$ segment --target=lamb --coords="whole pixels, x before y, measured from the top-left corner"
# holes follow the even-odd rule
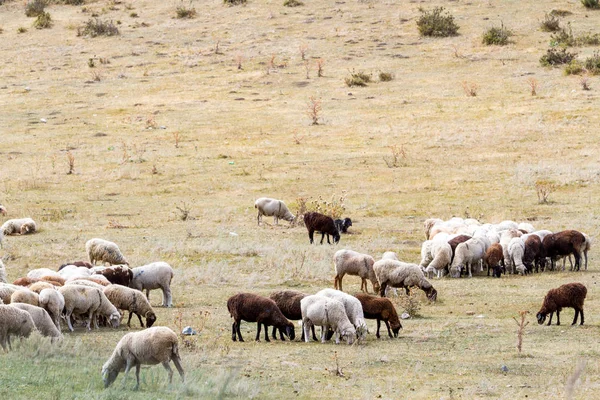
[[[350,250],[343,249],[336,252],[334,256],[334,266],[336,274],[334,280],[334,288],[336,289],[343,290],[342,285],[342,280],[345,274],[352,275],[358,275],[361,279],[361,290],[368,293],[367,282],[367,278],[372,282],[373,289],[376,293],[380,288],[372,267],[375,261],[371,255],[363,254]]]
[[[335,341],[339,344],[340,338],[345,339],[349,345],[353,343],[356,337],[356,332],[355,328],[348,318],[344,305],[339,301],[335,299],[317,295],[311,295],[301,299],[301,309],[305,343],[310,342],[309,331],[315,325],[321,326],[321,343],[327,342],[328,330],[334,331]]]
[[[324,237],[327,235],[327,240],[328,244],[331,244],[328,236],[332,235],[333,240],[334,244],[339,242],[340,238],[340,234],[334,223],[332,218],[322,214],[315,212],[309,212],[304,215],[304,222],[308,232],[311,245],[314,241],[313,239],[315,231],[319,232],[323,235],[319,244],[323,244]]]
[[[22,310],[28,312],[32,318],[36,329],[44,336],[53,338],[57,339],[61,339],[62,335],[58,328],[55,325],[47,311],[43,308],[24,303],[11,303],[10,305],[17,308]]]
[[[363,341],[366,337],[367,331],[367,327],[361,303],[356,297],[334,289],[324,289],[316,293],[316,295],[332,298],[339,301],[344,305],[348,319],[352,323],[355,328],[358,339]]]
[[[370,319],[377,319],[377,326],[376,337],[380,339],[380,329],[381,321],[384,321],[387,328],[389,337],[398,337],[398,332],[402,327],[395,308],[390,300],[386,298],[371,296],[367,294],[359,293],[354,296],[361,302],[365,318]]]
[[[334,223],[336,227],[340,233],[347,233],[350,226],[352,226],[352,222],[350,218],[344,218],[343,220],[341,219],[336,219],[335,218]]]
[[[130,285],[130,287],[141,291],[146,290],[146,296],[149,301],[149,291],[155,289],[161,289],[163,293],[163,301],[161,306],[168,307],[172,307],[173,305],[170,286],[174,273],[172,267],[165,262],[155,262],[143,266],[137,267],[132,269],[133,276]]]
[[[484,265],[487,266],[487,275],[490,276],[490,269],[492,269],[492,276],[500,278],[504,267],[504,259],[503,255],[502,246],[498,243],[493,243],[487,250],[484,256],[483,261]]]
[[[103,239],[94,238],[87,241],[85,247],[91,264],[96,265],[96,262],[107,263],[111,265],[122,264],[129,265],[129,264],[121,252],[118,246],[114,243]]]
[[[133,314],[137,315],[141,326],[145,326],[142,320],[142,315],[146,320],[146,327],[148,328],[152,326],[156,320],[156,315],[152,307],[147,299],[141,291],[117,284],[112,284],[104,288],[103,292],[111,303],[120,310],[125,310],[129,311],[129,316],[127,326],[130,327],[131,318]]]
[[[259,226],[263,216],[274,216],[274,224],[278,226],[278,220],[283,219],[290,222],[294,221],[295,217],[289,210],[285,204],[280,200],[275,199],[271,198],[261,197],[255,201],[255,207],[258,211],[257,220]]]
[[[7,278],[6,269],[4,264],[0,258],[0,283],[6,283],[8,282]]]
[[[430,278],[435,271],[439,279],[443,275],[444,271],[450,266],[452,257],[452,250],[450,245],[446,242],[434,242],[431,248],[431,255],[433,258],[425,270],[429,275]]]
[[[462,271],[464,269],[468,270],[469,277],[472,277],[472,269],[474,265],[478,264],[482,261],[487,249],[486,243],[483,238],[479,237],[477,238],[473,237],[465,242],[461,243],[456,247],[454,259],[450,267],[450,275],[455,278],[459,278]]]
[[[60,323],[60,319],[62,311],[65,306],[65,300],[62,294],[58,290],[54,289],[43,289],[39,294],[39,305],[47,311],[56,327],[59,331],[61,330]]]
[[[141,365],[154,365],[161,363],[168,372],[169,379],[169,383],[172,383],[173,372],[169,364],[172,360],[183,382],[185,382],[184,371],[181,365],[181,360],[178,349],[178,337],[169,327],[153,327],[142,331],[129,333],[121,338],[111,356],[102,367],[102,376],[105,388],[108,388],[116,379],[119,373],[123,370],[125,371],[125,381],[130,369],[135,366],[136,370],[136,383],[135,390],[139,389],[139,374]]]
[[[39,298],[38,294],[28,289],[23,288],[15,291],[11,296],[10,303],[23,303],[30,304],[35,306],[39,306]]]
[[[437,291],[433,287],[426,279],[422,271],[418,265],[392,260],[380,260],[374,263],[373,268],[380,284],[380,293],[381,297],[385,297],[386,290],[388,286],[400,288],[404,288],[408,296],[409,289],[414,286],[418,287],[423,290],[430,301],[435,301],[437,298]]]
[[[117,265],[115,266],[107,267],[100,270],[95,269],[93,274],[105,277],[110,283],[115,284],[126,286],[129,286],[131,282],[133,277],[133,273],[131,269],[126,265]]]
[[[63,295],[65,302],[64,312],[70,332],[74,331],[70,318],[72,314],[81,315],[87,314],[88,319],[86,325],[87,329],[91,331],[91,322],[94,321],[94,327],[98,330],[98,325],[96,317],[97,315],[106,317],[115,329],[119,326],[120,315],[117,309],[110,302],[100,289],[79,285],[67,285],[59,288],[59,292]]]
[[[34,322],[29,313],[9,305],[0,305],[0,344],[5,352],[9,349],[12,351],[10,339],[11,335],[28,338],[35,327]]]
[[[539,236],[535,234],[529,234],[525,240],[524,245],[524,253],[522,259],[524,266],[530,271],[534,271],[534,263],[535,265],[535,272],[538,272],[541,264],[541,248],[542,244],[541,240]]]
[[[575,264],[574,269],[579,271],[582,250],[585,249],[586,238],[582,233],[575,230],[567,230],[548,235],[543,239],[541,248],[542,268],[545,268],[545,258],[550,256],[553,270],[555,257],[573,254],[575,258]]]
[[[240,342],[244,341],[242,337],[240,329],[241,321],[253,322],[257,322],[257,328],[256,341],[260,341],[261,323],[265,327],[265,341],[270,342],[268,335],[268,326],[271,325],[279,330],[281,341],[285,340],[283,335],[285,334],[291,340],[295,338],[294,324],[287,319],[279,309],[274,301],[265,297],[250,293],[240,293],[230,297],[227,302],[227,307],[230,314],[234,321],[232,325],[232,340],[236,342],[236,332]]]
[[[286,318],[292,321],[302,319],[301,308],[300,302],[308,294],[292,290],[283,290],[271,294],[269,298],[273,300]],[[272,334],[272,338],[276,340],[276,328],[274,325]],[[313,326],[312,332],[313,340],[317,340]],[[304,332],[302,332],[301,340],[304,341]]]
[[[575,315],[572,325],[575,325],[579,314],[581,314],[580,325],[584,325],[584,316],[583,307],[585,298],[587,294],[587,289],[583,284],[577,283],[568,283],[554,289],[549,290],[545,297],[541,308],[536,317],[540,326],[544,323],[548,313],[550,314],[550,318],[548,324],[550,327],[554,311],[556,311],[557,319],[557,325],[560,325],[559,314],[563,307],[571,307],[575,309]]]
[[[11,219],[6,221],[0,228],[4,235],[23,235],[33,233],[38,229],[34,220],[30,218],[22,218],[20,219]]]

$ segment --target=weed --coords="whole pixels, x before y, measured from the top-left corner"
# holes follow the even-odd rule
[[[572,29],[569,22],[567,29],[563,28],[558,31],[555,34],[551,35],[551,40],[550,45],[553,46],[563,46],[561,47],[575,46],[577,42],[572,32]]]
[[[346,85],[350,87],[356,86],[363,87],[367,86],[367,84],[371,82],[371,75],[369,75],[361,71],[357,72],[352,72],[350,73],[350,77],[346,77],[345,80]]]
[[[379,75],[379,80],[382,82],[388,82],[393,80],[394,78],[393,74],[392,73],[384,72],[380,72]]]
[[[538,199],[538,204],[547,204],[549,195],[554,191],[556,187],[556,183],[552,181],[545,179],[538,179],[534,184]]]
[[[47,29],[52,27],[53,23],[50,13],[46,12],[41,12],[43,13],[39,14],[33,24],[33,26],[37,29]]]
[[[471,82],[463,81],[462,84],[463,89],[465,93],[468,97],[475,97],[477,96],[477,92],[479,88],[477,84]]]
[[[154,115],[150,114],[146,119],[145,124],[145,129],[149,130],[158,128],[158,125],[156,121]]]
[[[538,82],[535,78],[531,77],[527,79],[527,82],[530,88],[531,94],[532,96],[536,96],[537,94]]]
[[[28,17],[36,17],[44,13],[47,2],[44,0],[33,0],[28,2],[27,1],[25,8],[25,15]]]
[[[567,51],[566,48],[558,48],[552,47],[547,50],[547,53],[540,58],[540,64],[545,67],[552,66],[567,64],[574,60],[578,53],[572,53]]]
[[[309,72],[310,74],[310,65],[308,60],[305,60],[304,63],[304,67],[306,74],[306,79],[310,79]]]
[[[95,63],[94,58],[89,58],[88,61],[88,67],[93,68],[95,67]]]
[[[299,47],[299,51],[301,56],[301,60],[305,61],[306,59],[306,53],[308,49],[308,45],[304,44],[301,44]]]
[[[421,15],[417,21],[418,30],[421,36],[444,37],[454,36],[458,35],[459,26],[454,21],[454,17],[448,12],[444,13],[444,7],[437,7],[432,10],[426,10],[422,8],[419,8]]]
[[[132,18],[137,18],[140,16],[135,12],[131,12],[129,16]]]
[[[540,29],[545,32],[555,32],[560,30],[560,19],[555,15],[551,13],[550,14],[546,13],[544,19],[540,24]]]
[[[586,71],[592,75],[599,75],[600,73],[600,52],[596,51],[595,51],[593,55],[590,57],[586,58],[584,64]]]
[[[388,168],[395,168],[406,165],[406,152],[402,144],[400,147],[393,145],[389,146],[391,151],[391,157],[387,158],[388,157],[382,157]]]
[[[600,7],[600,1],[598,0],[581,0],[581,2],[586,8],[593,9],[599,9]]]
[[[596,33],[592,34],[593,33],[587,33],[582,35],[581,35],[576,38],[576,44],[579,46],[595,46],[600,45],[600,34]]]
[[[582,89],[586,91],[591,90],[591,87],[589,81],[589,77],[587,76],[583,76],[580,78],[580,82]]]
[[[564,71],[566,75],[578,75],[584,72],[584,68],[583,64],[579,61],[575,59],[569,63],[565,66],[565,70]]]
[[[407,294],[399,295],[398,302],[403,309],[407,313],[412,317],[416,317],[420,315],[419,313],[421,307],[421,303],[418,297],[418,294],[415,288],[410,288]],[[401,293],[404,293],[404,290],[400,290]]]
[[[295,7],[302,6],[305,4],[301,1],[297,0],[285,0],[283,3],[284,6],[289,7]]]
[[[323,77],[324,63],[324,59],[320,58],[316,61],[317,76],[319,77]]]
[[[223,0],[224,4],[231,6],[243,4],[246,4],[247,2],[247,0]]]
[[[4,29],[0,27],[0,34],[2,34],[4,30],[2,30]]]
[[[74,174],[75,162],[75,157],[71,151],[67,151],[68,170],[67,174],[69,175]]]
[[[322,103],[321,99],[318,99],[311,95],[307,104],[307,115],[312,119],[312,125],[319,125],[319,120],[321,117]]]
[[[509,37],[512,36],[512,32],[508,29],[502,23],[500,27],[494,27],[490,28],[485,32],[483,36],[482,43],[486,45],[499,45],[501,46],[509,44]]]
[[[22,34],[22,33],[26,33],[27,31],[28,30],[24,27],[20,27],[17,29],[17,33]]]
[[[178,5],[176,9],[176,17],[179,19],[192,19],[196,17],[197,13],[194,7],[191,6],[191,0],[190,3],[187,7],[183,4]]]
[[[110,229],[126,229],[130,228],[130,226],[121,224],[116,220],[112,219],[108,221],[107,228]]]
[[[333,358],[335,362],[335,368],[330,370],[326,368],[324,370],[328,370],[336,376],[344,378],[349,379],[344,373],[343,369],[352,364],[352,362],[350,362],[344,365],[340,365],[340,362],[337,351],[334,351],[334,354]]]
[[[68,5],[72,5],[76,6],[77,5],[81,5],[85,3],[85,0],[63,0],[64,4]]]
[[[100,82],[102,79],[102,74],[99,72],[101,71],[92,71],[91,73],[91,77],[93,82]]]
[[[294,142],[295,144],[300,145],[305,137],[306,136],[300,136],[296,133],[298,132],[294,132],[293,136]]]
[[[522,351],[523,336],[525,327],[529,324],[529,321],[525,321],[526,315],[530,312],[528,311],[519,311],[520,318],[520,322],[517,318],[513,317],[513,318],[517,324],[518,328],[517,333],[517,348],[519,353],[523,352]]]
[[[179,219],[182,221],[193,219],[190,215],[191,210],[188,204],[182,201],[181,206],[175,206],[175,207],[179,212]]]
[[[77,29],[77,36],[88,36],[92,37],[103,36],[114,36],[119,35],[119,31],[115,24],[111,21],[103,21],[97,18],[93,18],[88,20],[85,24]]]
[[[237,56],[236,54],[235,60],[237,67],[238,70],[242,70],[243,68],[242,66],[243,56],[239,54]]]
[[[181,142],[181,137],[180,132],[173,132],[172,135],[174,140],[175,148],[179,148],[180,140]]]

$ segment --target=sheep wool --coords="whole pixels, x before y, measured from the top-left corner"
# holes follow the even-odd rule
[[[30,234],[36,232],[37,228],[36,224],[34,220],[30,218],[23,218],[19,219],[11,219],[6,221],[0,228],[4,235],[21,235]]]
[[[26,288],[21,289],[17,290],[13,293],[12,292],[10,303],[23,303],[30,304],[35,306],[39,306],[39,298],[38,294]]]
[[[342,280],[345,274],[359,276],[361,279],[361,290],[368,293],[367,282],[367,278],[372,282],[373,289],[376,293],[380,288],[373,270],[374,259],[371,255],[363,254],[350,250],[343,249],[336,252],[333,258],[334,260],[334,266],[336,274],[334,280],[334,288],[336,289],[343,290],[342,285]]]
[[[99,238],[94,238],[87,241],[85,247],[91,264],[95,265],[98,260],[102,263],[107,263],[111,265],[120,264],[130,265],[121,252],[119,248],[115,243]]]
[[[141,326],[145,326],[142,320],[142,315],[146,320],[146,327],[151,327],[157,319],[156,315],[152,307],[147,299],[141,291],[117,284],[112,284],[105,287],[103,291],[106,296],[113,305],[119,309],[129,311],[129,316],[127,326],[130,327],[131,319],[133,314],[137,315]]]
[[[386,290],[388,286],[400,288],[404,288],[408,296],[409,289],[414,286],[418,287],[424,291],[431,302],[437,300],[437,292],[433,287],[429,281],[427,281],[419,265],[392,260],[380,260],[374,263],[373,268],[380,284],[380,293],[381,297],[385,297]]]
[[[277,225],[279,219],[283,219],[290,222],[294,221],[295,217],[289,210],[285,203],[283,201],[271,198],[261,197],[255,201],[255,207],[258,211],[257,220],[258,225],[260,225],[263,216],[274,216],[274,224]]]
[[[56,327],[59,331],[61,330],[60,323],[61,315],[63,308],[64,310],[65,302],[63,295],[57,290],[55,289],[42,289],[39,294],[39,301],[40,307],[44,308],[47,311]]]
[[[540,325],[544,323],[548,314],[551,314],[547,325],[550,326],[552,321],[553,313],[556,312],[557,318],[557,325],[560,325],[560,311],[565,307],[572,307],[576,311],[572,325],[576,325],[579,313],[581,316],[580,321],[580,325],[584,325],[584,317],[583,306],[587,293],[587,289],[582,283],[568,283],[554,289],[549,290],[545,297],[541,308],[536,317]]]
[[[344,305],[337,300],[328,297],[316,295],[310,295],[301,300],[302,319],[303,325],[305,342],[310,342],[310,329],[315,325],[322,327],[321,334],[321,343],[327,342],[327,333],[330,329],[334,331],[335,341],[339,344],[341,338],[345,339],[348,345],[353,343],[356,337],[356,330],[348,318]]]
[[[384,321],[387,328],[389,337],[398,337],[398,332],[402,327],[396,310],[392,303],[389,299],[385,298],[368,295],[369,294],[359,293],[354,296],[361,302],[365,318],[370,319],[377,319],[377,326],[376,337],[380,339],[380,329],[381,321]]]
[[[9,305],[0,305],[0,345],[6,353],[7,349],[12,349],[10,340],[11,336],[28,337],[35,328],[33,320],[29,313]]]
[[[0,283],[6,283],[8,282],[7,278],[6,269],[4,264],[1,259],[0,262]]]
[[[335,289],[324,289],[316,293],[316,295],[327,297],[340,301],[344,306],[349,321],[354,325],[358,338],[362,340],[366,339],[367,327],[361,303],[357,298],[353,296]]]
[[[170,285],[174,275],[173,269],[167,262],[155,262],[132,269],[133,276],[131,282],[130,287],[141,291],[146,290],[146,296],[149,301],[149,294],[150,290],[161,289],[163,293],[163,300],[161,306],[168,307],[172,307],[173,303]]]
[[[23,303],[11,303],[11,306],[15,307],[21,310],[28,312],[32,318],[36,329],[44,336],[60,339],[62,336],[61,332],[58,329],[53,322],[47,311],[43,308]]]
[[[80,315],[87,315],[86,328],[91,331],[91,323],[93,319],[95,328],[98,329],[98,325],[96,317],[98,315],[106,317],[114,328],[119,327],[120,315],[115,306],[111,304],[104,294],[101,289],[79,285],[67,285],[59,288],[59,292],[63,295],[65,302],[64,312],[70,331],[74,331],[70,318],[71,314]]]

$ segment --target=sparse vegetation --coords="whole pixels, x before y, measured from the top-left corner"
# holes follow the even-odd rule
[[[324,59],[320,58],[316,61],[317,76],[319,77],[323,77],[324,71],[324,63],[325,63]]]
[[[579,46],[596,46],[600,45],[600,34],[596,33],[589,33],[589,32],[576,37],[576,44]]]
[[[565,65],[565,75],[578,75],[584,72],[585,70],[583,65],[579,60],[575,59],[572,60],[572,61]]]
[[[420,316],[420,312],[422,304],[419,298],[420,294],[420,289],[412,288],[408,289],[408,294],[406,294],[404,289],[398,289],[398,301],[402,309],[412,318]]]
[[[550,45],[553,46],[560,46],[564,47],[575,46],[577,42],[572,32],[571,24],[569,23],[566,28],[561,29],[551,36],[551,40]]]
[[[302,6],[305,4],[301,1],[297,0],[285,0],[283,3],[284,6],[289,7],[295,7]]]
[[[535,188],[538,199],[538,204],[546,204],[550,201],[548,199],[551,193],[555,190],[557,186],[555,182],[551,180],[545,179],[538,179],[535,183]]]
[[[568,11],[569,10],[557,9],[553,9],[550,13],[551,16],[563,17],[567,16],[572,15],[572,12]]]
[[[47,5],[47,1],[45,0],[31,0],[26,3],[25,8],[25,15],[28,17],[36,17],[44,13],[45,12],[45,8]]]
[[[380,72],[379,75],[379,80],[382,82],[388,82],[393,80],[394,78],[393,74],[388,72]]]
[[[522,351],[523,337],[525,328],[529,323],[529,321],[526,321],[526,315],[530,312],[526,311],[521,311],[519,312],[520,318],[518,321],[514,316],[513,318],[517,324],[518,327],[517,332],[517,348],[519,353],[523,352]]]
[[[560,30],[560,20],[558,16],[551,13],[550,14],[546,13],[544,19],[540,24],[540,27],[542,31],[549,32],[556,32]]]
[[[232,6],[235,5],[246,4],[247,2],[247,0],[223,0],[224,4]]]
[[[534,96],[538,95],[537,94],[538,82],[535,78],[531,77],[527,79],[527,82],[529,86],[531,95]]]
[[[463,81],[462,84],[463,90],[468,97],[476,97],[478,93],[479,86],[475,83],[466,81]]]
[[[586,59],[584,63],[585,68],[588,73],[592,75],[600,75],[600,52],[596,51],[593,55],[587,58]]]
[[[88,36],[92,37],[103,36],[114,36],[119,35],[119,31],[115,24],[111,21],[104,21],[97,18],[93,18],[88,20],[85,24],[77,29],[77,36]]]
[[[589,77],[584,75],[580,79],[580,84],[582,88],[582,90],[587,91],[591,90],[591,87],[589,81]]]
[[[177,6],[176,11],[176,17],[179,19],[191,19],[195,18],[197,14],[196,9],[192,6],[191,1],[188,6],[187,6],[182,3]]]
[[[321,117],[322,105],[322,101],[311,95],[307,104],[307,114],[310,118],[312,122],[312,125],[319,125],[319,121]]]
[[[581,0],[581,2],[586,8],[593,9],[599,9],[600,7],[600,1],[598,0]]]
[[[64,4],[71,5],[75,6],[85,4],[85,0],[63,0]]]
[[[27,32],[27,28],[23,27],[19,27],[18,29],[17,27],[17,33],[22,34],[22,33],[26,33]]]
[[[361,71],[357,72],[351,72],[349,77],[345,77],[345,82],[347,86],[352,87],[356,86],[361,87],[367,86],[367,84],[371,82],[371,75],[369,75]]]
[[[46,12],[42,12],[44,13],[39,14],[33,24],[33,26],[37,29],[47,29],[52,27],[53,23],[50,13]]]
[[[540,64],[546,67],[550,67],[568,64],[576,58],[577,53],[568,52],[566,48],[559,48],[553,47],[548,49],[545,55],[540,58]]]
[[[389,168],[396,168],[402,166],[406,166],[406,161],[407,157],[406,152],[403,145],[400,146],[394,145],[389,146],[391,153],[391,157],[383,157],[384,161]]]
[[[486,45],[498,45],[503,46],[508,44],[510,36],[512,36],[512,32],[508,29],[507,29],[502,23],[500,27],[494,27],[490,28],[485,32],[483,36],[482,43]]]
[[[418,10],[422,13],[417,21],[418,30],[421,36],[440,37],[446,37],[458,35],[459,26],[454,22],[454,18],[448,11],[444,12],[444,7],[437,7],[431,10],[426,10],[422,8]]]

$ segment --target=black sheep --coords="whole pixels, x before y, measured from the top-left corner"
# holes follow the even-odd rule
[[[338,219],[334,220],[334,223],[336,227],[340,233],[347,233],[350,226],[352,226],[352,222],[350,218],[346,218],[342,219]]]
[[[583,234],[575,230],[567,230],[547,235],[542,242],[541,251],[541,266],[543,271],[545,264],[545,258],[548,257],[551,259],[551,269],[554,269],[555,259],[560,256],[565,256],[573,254],[575,259],[575,264],[574,269],[579,271],[580,267],[581,253],[586,246],[586,240]]]
[[[548,313],[551,315],[547,326],[551,325],[553,314],[556,310],[557,320],[557,325],[560,325],[559,314],[563,307],[571,307],[575,309],[575,316],[572,325],[576,324],[579,313],[581,316],[580,325],[584,325],[584,316],[583,307],[585,298],[587,294],[587,289],[583,284],[577,283],[568,283],[554,289],[549,290],[545,297],[541,308],[536,317],[540,325],[544,323]]]
[[[304,215],[304,222],[309,234],[309,238],[311,245],[314,241],[314,232],[316,231],[322,234],[320,244],[323,244],[324,237],[327,235],[327,243],[330,244],[329,235],[332,235],[334,243],[340,242],[340,234],[332,218],[316,212],[309,212]]]
[[[277,305],[285,317],[292,321],[297,320],[302,320],[301,307],[300,303],[303,298],[307,296],[307,294],[298,291],[290,290],[283,290],[272,293],[270,297]],[[274,325],[272,334],[272,338],[276,340],[276,328]],[[317,341],[315,333],[314,326],[312,326],[312,332],[313,340]],[[304,333],[302,329],[302,335],[301,340],[304,341]]]

